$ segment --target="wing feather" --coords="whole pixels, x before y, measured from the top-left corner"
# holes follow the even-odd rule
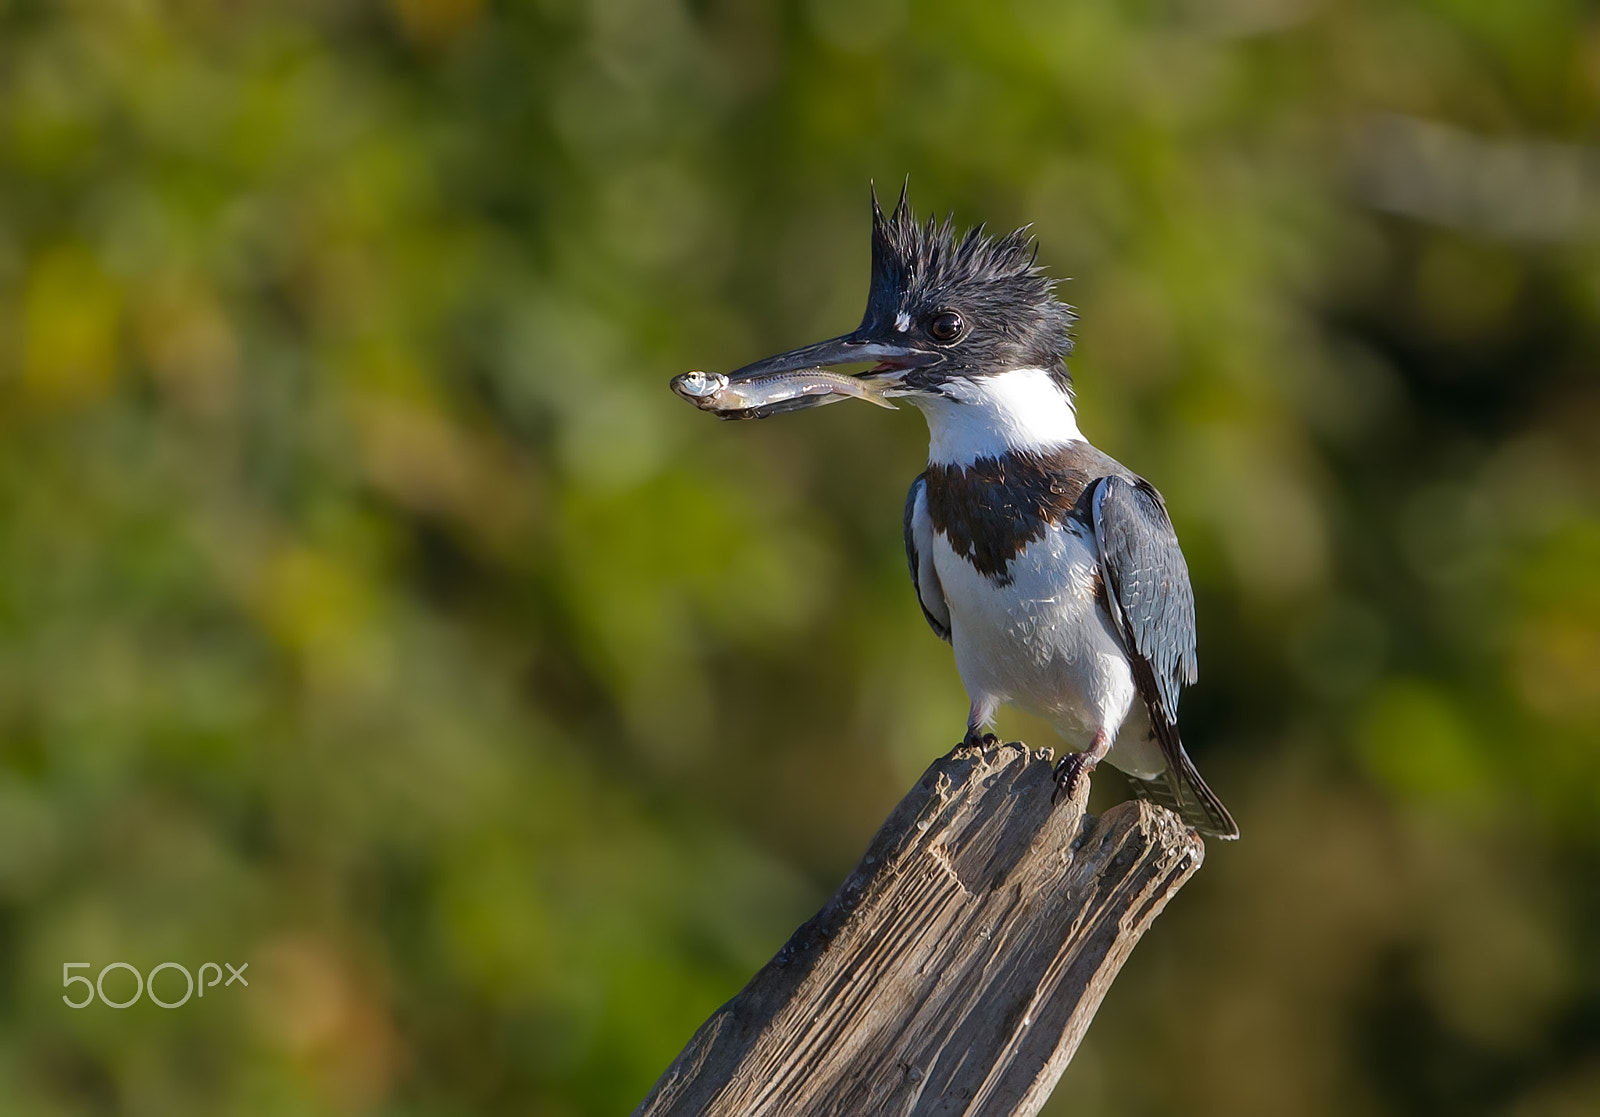
[[[1140,780],[1139,793],[1177,807],[1186,819],[1208,833],[1231,839],[1239,835],[1231,815],[1203,780],[1182,745],[1176,720],[1181,687],[1197,679],[1196,632],[1193,593],[1185,561],[1160,494],[1144,479],[1111,475],[1098,480],[1090,505],[1109,611],[1131,657],[1136,685],[1145,702],[1152,727],[1167,762],[1167,795],[1160,794],[1153,784]]]
[[[1092,500],[1093,527],[1106,580],[1111,613],[1131,652],[1148,662],[1159,701],[1167,720],[1175,723],[1180,687],[1197,679],[1196,638],[1193,594],[1185,561],[1160,495],[1146,481],[1112,475],[1099,479]]]
[[[932,558],[933,528],[926,497],[926,472],[913,481],[906,500],[903,523],[904,541],[910,574],[922,611],[935,634],[948,643],[951,639],[951,620],[949,608]]]

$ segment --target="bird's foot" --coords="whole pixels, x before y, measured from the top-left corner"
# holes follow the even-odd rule
[[[961,747],[985,749],[991,749],[997,747],[1001,744],[1000,738],[992,732],[985,732],[981,733],[979,728],[970,728],[961,743]]]
[[[1057,787],[1052,796],[1052,806],[1058,805],[1065,800],[1071,800],[1075,795],[1080,781],[1088,777],[1097,765],[1097,760],[1085,752],[1074,752],[1066,755],[1059,761],[1054,770],[1054,779]]]

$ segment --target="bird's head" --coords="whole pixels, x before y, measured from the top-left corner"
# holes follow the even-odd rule
[[[886,216],[873,193],[872,272],[867,309],[860,326],[850,334],[773,356],[732,373],[734,379],[817,366],[877,361],[863,377],[885,386],[884,395],[908,397],[912,402],[939,399],[954,401],[972,395],[956,388],[1020,369],[1043,370],[1064,396],[1071,392],[1065,358],[1071,349],[1072,310],[1054,297],[1054,284],[1036,263],[1036,246],[1025,227],[997,238],[986,235],[982,226],[958,235],[951,221],[917,223],[903,189],[894,211]]]

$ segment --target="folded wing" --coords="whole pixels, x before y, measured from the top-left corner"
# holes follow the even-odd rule
[[[933,529],[926,498],[926,472],[915,479],[908,493],[903,522],[905,548],[911,577],[922,611],[935,634],[948,643],[951,639],[951,621],[949,608],[932,559]]]
[[[1132,661],[1135,680],[1168,767],[1166,782],[1132,780],[1135,792],[1176,808],[1185,819],[1203,832],[1225,838],[1237,838],[1238,828],[1228,811],[1202,779],[1182,745],[1176,721],[1180,687],[1197,679],[1194,599],[1186,564],[1160,494],[1143,479],[1110,475],[1097,480],[1091,499],[1093,526],[1110,614]]]

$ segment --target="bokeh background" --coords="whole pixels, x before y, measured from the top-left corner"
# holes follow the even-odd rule
[[[683,368],[722,369],[854,327],[865,301],[869,182],[964,223],[1031,224],[1081,321],[1075,364],[1084,430],[1166,492],[1199,590],[1201,683],[1184,698],[1185,737],[1242,826],[1158,921],[1117,984],[1048,1112],[1098,1115],[1595,1114],[1600,1100],[1600,11],[1575,0],[1021,0],[983,5],[943,0],[371,0],[3,0],[0,4],[0,1112],[23,1115],[602,1115],[628,1112],[688,1037],[831,892],[894,802],[959,735],[966,704],[948,650],[925,629],[902,566],[900,502],[926,451],[920,416],[848,404],[759,423],[717,424],[665,390]],[[250,979],[170,1010],[64,1007],[61,964],[244,962]],[[1001,729],[1047,746],[1049,730],[1008,715]]]

